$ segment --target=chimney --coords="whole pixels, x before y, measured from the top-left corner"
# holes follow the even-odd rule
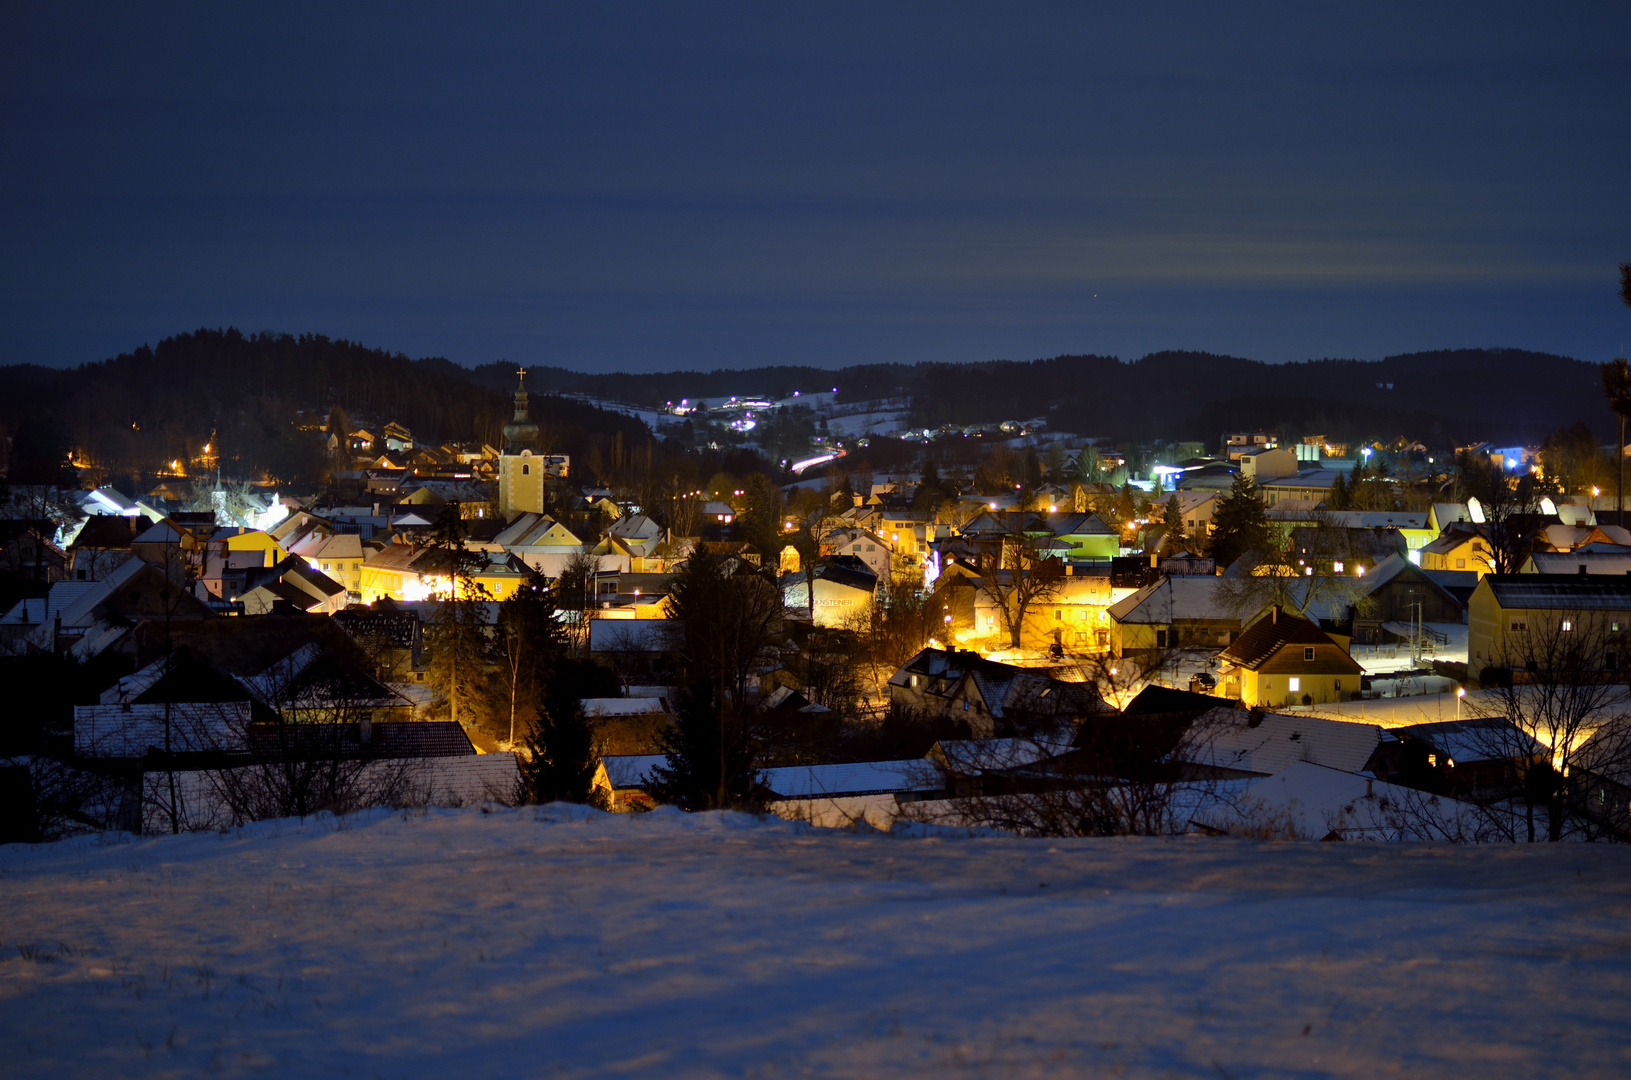
[[[1271,609],[1271,624],[1277,625],[1277,622],[1279,610],[1279,606],[1277,605]]]
[[[1369,799],[1373,797],[1373,782],[1372,778],[1366,778],[1366,793],[1365,797]]]
[[[1587,564],[1581,563],[1578,567],[1578,572],[1579,576],[1587,576],[1588,572]]]

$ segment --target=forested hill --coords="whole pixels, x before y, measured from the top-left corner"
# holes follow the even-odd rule
[[[1114,438],[1170,438],[1212,441],[1228,429],[1287,427],[1296,433],[1322,432],[1339,439],[1409,435],[1422,440],[1536,442],[1560,426],[1582,419],[1607,438],[1614,422],[1601,393],[1598,366],[1561,356],[1513,349],[1468,349],[1403,354],[1376,361],[1328,359],[1282,365],[1198,352],[1158,352],[1130,362],[1112,356],[1070,355],[1025,362],[853,366],[834,371],[799,367],[659,374],[579,373],[556,368],[531,370],[529,378],[541,387],[651,405],[683,397],[716,399],[729,394],[782,396],[796,390],[839,388],[841,398],[907,397],[916,420],[927,426],[1045,417],[1061,429]],[[476,370],[483,383],[497,386],[514,372],[507,366],[491,365]]]
[[[1119,438],[1189,438],[1213,441],[1225,430],[1287,428],[1292,434],[1325,433],[1337,439],[1411,437],[1426,441],[1463,443],[1483,439],[1514,443],[1536,443],[1558,427],[1583,420],[1605,437],[1613,430],[1613,417],[1603,397],[1598,366],[1564,357],[1526,351],[1477,349],[1403,354],[1379,361],[1329,360],[1277,364],[1192,352],[1156,353],[1129,364],[1107,357],[1068,356],[1035,362],[917,368],[919,382],[912,396],[915,411],[927,423],[965,421],[973,402],[981,409],[1000,409],[1014,418],[1046,416],[1060,428]]]
[[[651,406],[682,397],[773,396],[838,387],[840,399],[903,398],[924,426],[1046,417],[1056,429],[1121,439],[1196,439],[1212,443],[1227,429],[1284,428],[1294,435],[1322,432],[1335,439],[1412,437],[1431,442],[1537,442],[1558,427],[1583,419],[1605,438],[1614,430],[1595,365],[1559,356],[1515,350],[1458,350],[1397,355],[1378,362],[1323,360],[1280,365],[1195,352],[1162,352],[1129,363],[1110,356],[1077,355],[1025,362],[854,366],[835,371],[798,367],[656,374],[576,373],[557,368],[529,369],[534,419],[544,425],[555,446],[577,456],[609,447],[619,433],[625,446],[640,446],[651,434],[638,420],[558,395],[576,393]],[[9,438],[8,477],[18,483],[52,474],[71,447],[108,476],[163,471],[172,460],[193,458],[212,440],[226,477],[312,482],[326,467],[316,429],[336,406],[364,422],[399,421],[427,442],[477,439],[496,444],[511,411],[514,364],[466,368],[440,357],[418,359],[324,336],[200,329],[79,368],[0,367],[0,433]]]
[[[323,336],[202,329],[70,370],[25,365],[0,367],[0,426],[12,440],[8,476],[16,483],[51,472],[71,447],[111,475],[160,471],[173,459],[187,460],[213,439],[226,477],[309,481],[320,477],[324,464],[320,436],[314,432],[335,406],[375,424],[395,419],[429,442],[478,439],[496,444],[513,408],[509,393],[479,383],[470,370],[443,358],[414,359]],[[650,434],[639,420],[558,397],[534,394],[531,416],[547,428],[557,447],[578,455],[622,432],[625,445],[640,445]]]

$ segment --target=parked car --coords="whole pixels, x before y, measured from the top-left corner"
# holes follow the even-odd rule
[[[1209,672],[1199,672],[1191,677],[1189,687],[1192,692],[1209,694],[1216,690],[1217,684],[1217,678]]]

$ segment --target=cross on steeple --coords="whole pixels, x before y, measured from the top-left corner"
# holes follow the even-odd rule
[[[524,366],[518,366],[516,373],[518,376],[518,389],[524,389],[524,377],[526,373]]]

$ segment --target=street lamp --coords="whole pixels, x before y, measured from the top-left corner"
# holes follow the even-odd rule
[[[1457,694],[1457,721],[1459,722],[1461,718],[1462,702],[1466,695],[1465,687],[1458,687]]]

